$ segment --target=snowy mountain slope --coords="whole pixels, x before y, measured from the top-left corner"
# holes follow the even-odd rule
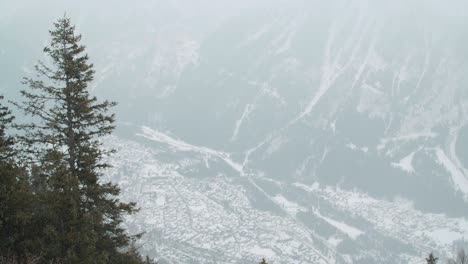
[[[144,146],[151,138],[138,143],[111,137],[105,142],[119,151],[110,161],[116,165],[107,173],[122,186],[124,199],[138,202],[142,209],[137,215],[129,217],[126,223],[133,232],[147,231],[143,243],[145,251],[168,262],[205,263],[251,263],[262,257],[267,257],[275,263],[363,263],[379,261],[385,263],[390,259],[399,263],[417,263],[427,251],[435,250],[441,254],[450,254],[453,240],[461,239],[468,231],[468,220],[461,218],[451,218],[442,214],[425,213],[413,208],[411,201],[398,198],[392,201],[380,200],[366,194],[315,183],[311,186],[299,183],[278,182],[255,174],[242,175],[231,167],[225,160],[215,155],[210,155],[194,146],[189,148],[165,135],[156,148]],[[141,133],[149,132],[146,127]],[[196,176],[201,169],[202,176]],[[187,154],[180,155],[181,150]]]
[[[427,251],[435,250],[443,256],[450,253],[451,243],[467,235],[468,201],[468,55],[467,4],[463,1],[347,1],[343,0],[325,1],[182,1],[146,1],[131,6],[120,0],[111,9],[103,4],[55,4],[49,0],[50,12],[59,17],[67,7],[81,32],[97,71],[93,91],[96,95],[118,101],[119,132],[106,143],[120,152],[110,160],[116,166],[106,174],[122,186],[125,199],[138,201],[143,210],[127,220],[127,225],[134,231],[146,230],[144,250],[171,263],[252,263],[264,256],[276,263],[420,263]],[[28,74],[44,40],[53,17],[39,16],[28,5],[1,3],[0,10],[0,67],[7,72],[0,82],[1,91],[15,98],[20,77]]]

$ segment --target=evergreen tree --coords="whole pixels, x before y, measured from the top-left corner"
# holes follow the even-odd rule
[[[44,52],[50,59],[50,63],[39,62],[36,66],[37,79],[25,78],[24,83],[29,86],[28,90],[20,91],[25,101],[14,104],[33,119],[32,123],[19,126],[24,134],[19,138],[34,159],[35,165],[31,171],[35,190],[41,206],[36,207],[39,224],[44,225],[44,238],[47,246],[42,252],[44,259],[69,263],[112,263],[114,259],[122,255],[121,250],[129,245],[131,238],[120,226],[123,215],[135,212],[135,204],[119,202],[118,196],[120,191],[118,187],[110,182],[104,183],[100,180],[102,170],[110,166],[102,159],[112,152],[104,150],[99,140],[113,131],[114,115],[108,113],[115,103],[107,101],[99,102],[96,97],[90,95],[88,88],[95,75],[84,46],[80,44],[81,35],[75,33],[75,28],[65,16],[54,23],[54,29],[50,31],[51,39],[50,45],[44,48]]]
[[[10,161],[16,157],[16,152],[13,147],[15,143],[13,137],[8,135],[7,131],[12,125],[14,117],[8,107],[0,103],[0,161],[3,162]],[[3,96],[0,96],[0,101],[3,102],[4,98]]]
[[[11,114],[10,110],[0,102],[0,238],[0,263],[8,261],[14,261],[23,262],[30,256],[34,255],[34,242],[33,235],[34,231],[31,226],[32,216],[32,194],[30,188],[26,171],[17,164],[17,154],[14,148],[14,139],[6,133],[11,125],[14,118]],[[1,102],[4,96],[0,96]]]
[[[258,264],[268,264],[265,258],[262,258],[262,261]]]
[[[431,252],[426,260],[427,264],[436,264],[438,260],[438,258],[435,258],[432,252]]]
[[[81,248],[85,246],[88,241],[80,239],[81,232],[83,232],[79,210],[79,195],[77,187],[73,189],[69,186],[77,186],[76,178],[70,176],[67,165],[61,152],[53,150],[47,150],[41,157],[35,166],[31,170],[31,174],[32,189],[34,193],[34,205],[33,212],[34,218],[33,225],[40,231],[37,235],[41,240],[40,255],[44,262],[52,261],[59,262],[76,263],[81,256],[76,252],[76,248]]]

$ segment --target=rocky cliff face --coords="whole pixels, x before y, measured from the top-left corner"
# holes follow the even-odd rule
[[[468,234],[468,153],[466,149],[468,142],[468,64],[466,4],[460,2],[424,1],[401,2],[369,1],[346,2],[274,1],[201,3],[195,4],[182,1],[157,1],[126,9],[122,2],[100,15],[88,7],[79,6],[72,9],[97,67],[94,93],[119,101],[118,113],[121,122],[116,136],[108,139],[108,144],[120,152],[111,159],[116,166],[107,173],[110,178],[120,183],[126,199],[138,201],[143,210],[127,220],[131,230],[146,230],[144,249],[170,263],[253,263],[264,256],[276,263],[405,263],[416,262],[433,249],[443,255],[450,253],[452,242]],[[2,51],[3,57],[11,56],[7,46]],[[105,23],[118,23],[117,29]]]

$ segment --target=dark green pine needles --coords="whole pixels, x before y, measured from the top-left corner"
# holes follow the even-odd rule
[[[29,170],[36,205],[33,209],[34,224],[40,232],[38,236],[40,248],[36,252],[45,263],[129,263],[129,254],[122,251],[130,246],[132,239],[121,226],[123,215],[135,212],[135,203],[121,203],[118,198],[120,190],[116,185],[101,180],[102,169],[110,166],[102,159],[113,151],[104,150],[99,139],[111,133],[114,128],[114,115],[109,113],[115,102],[100,101],[89,93],[89,86],[94,77],[93,66],[90,62],[84,46],[80,44],[81,36],[75,32],[75,28],[67,17],[58,20],[50,32],[51,42],[43,51],[48,58],[47,62],[40,62],[35,66],[36,78],[25,78],[24,83],[30,88],[22,91],[23,101],[15,104],[26,115],[31,117],[31,123],[17,125],[20,131],[18,138],[27,155],[32,161]]]
[[[38,246],[35,230],[31,224],[33,216],[32,214],[33,202],[32,191],[30,187],[28,176],[25,169],[19,166],[17,162],[18,154],[14,148],[14,138],[8,135],[7,131],[12,125],[13,117],[10,110],[4,105],[3,98],[4,97],[0,96],[0,263],[15,263],[16,260],[20,263],[26,263],[27,256],[31,255]]]

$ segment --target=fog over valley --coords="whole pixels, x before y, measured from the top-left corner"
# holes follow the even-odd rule
[[[425,263],[430,251],[443,263],[456,256],[458,250],[467,246],[468,220],[468,2],[460,0],[355,0],[268,0],[224,0],[60,1],[56,0],[28,1],[2,0],[0,6],[0,91],[19,122],[34,120],[7,100],[23,101],[20,91],[29,86],[22,83],[23,77],[35,78],[37,60],[49,65],[54,62],[43,50],[52,40],[50,33],[58,19],[68,17],[79,35],[96,73],[86,88],[101,101],[108,100],[119,103],[109,111],[116,114],[115,130],[98,139],[105,149],[115,149],[116,153],[102,158],[112,166],[104,169],[101,180],[117,183],[123,202],[136,202],[139,211],[124,217],[121,226],[131,234],[144,233],[135,243],[140,253],[161,263],[259,263],[263,258],[270,263],[363,263]]]

